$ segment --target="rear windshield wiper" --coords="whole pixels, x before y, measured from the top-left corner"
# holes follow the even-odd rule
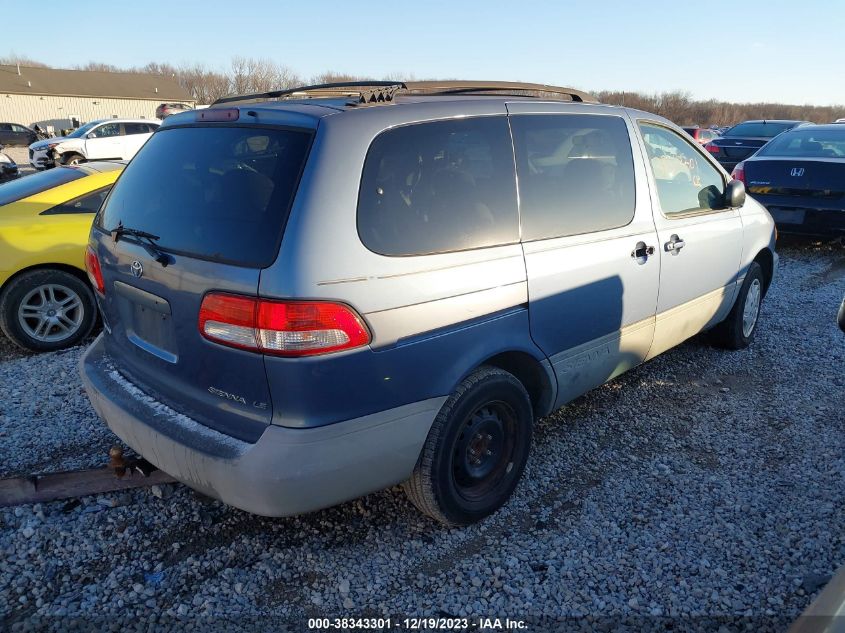
[[[121,237],[125,235],[137,238],[148,253],[159,263],[165,268],[170,262],[170,257],[158,249],[155,243],[161,237],[142,230],[125,227],[121,221],[110,233],[115,243],[117,243]]]

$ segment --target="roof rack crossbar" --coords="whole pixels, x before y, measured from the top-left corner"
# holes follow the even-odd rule
[[[363,104],[391,102],[397,94],[439,95],[476,94],[493,94],[542,98],[541,95],[551,95],[564,96],[575,102],[598,103],[597,99],[590,94],[575,89],[541,84],[513,82],[457,81],[424,81],[412,82],[390,81],[350,81],[313,85],[251,94],[237,95],[217,99],[211,105],[266,99],[288,99],[322,97],[347,97],[352,100],[349,104]]]

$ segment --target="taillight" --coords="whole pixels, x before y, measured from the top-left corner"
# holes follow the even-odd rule
[[[101,296],[104,296],[105,292],[105,287],[101,267],[96,253],[91,246],[88,246],[86,251],[85,260],[85,267],[92,285]]]
[[[718,156],[720,152],[720,147],[712,142],[709,142],[703,147],[714,156]]]
[[[290,301],[279,301],[259,299],[224,293],[209,293],[203,300],[200,310],[198,327],[204,337],[215,342],[247,350],[282,356],[304,356],[329,353],[363,346],[370,342],[370,336],[360,317],[350,308],[344,305],[330,302]]]
[[[733,169],[731,174],[731,178],[740,181],[744,183],[742,184],[747,184],[745,179],[744,162],[740,162]]]

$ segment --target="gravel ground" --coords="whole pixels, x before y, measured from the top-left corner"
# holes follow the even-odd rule
[[[160,628],[305,630],[308,616],[432,616],[528,618],[531,630],[619,629],[632,630],[785,630],[845,559],[845,371],[845,336],[835,327],[835,313],[845,291],[845,249],[804,245],[783,248],[778,282],[767,298],[756,341],[749,350],[728,354],[695,339],[581,398],[539,423],[526,476],[507,507],[477,527],[447,530],[417,514],[397,488],[320,512],[288,519],[259,518],[200,497],[178,485],[0,511],[0,629],[103,628],[135,618],[138,631]],[[39,357],[25,356],[0,346],[0,377],[5,393],[0,444],[7,472],[47,465],[65,467],[99,463],[111,439],[82,397],[75,369],[81,350]]]

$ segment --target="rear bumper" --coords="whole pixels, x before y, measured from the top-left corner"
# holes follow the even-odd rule
[[[80,362],[80,371],[85,388],[96,411],[118,437],[156,466],[192,488],[243,510],[266,516],[288,516],[328,507],[401,482],[409,477],[434,419],[446,398],[435,398],[352,420],[312,429],[293,429],[270,425],[255,444],[247,443],[210,429],[153,400],[118,373],[104,352],[101,335],[87,351]]]
[[[789,206],[782,203],[773,203],[757,198],[767,209],[772,216],[780,232],[787,233],[822,236],[836,236],[845,235],[845,209],[823,209],[799,206]]]

